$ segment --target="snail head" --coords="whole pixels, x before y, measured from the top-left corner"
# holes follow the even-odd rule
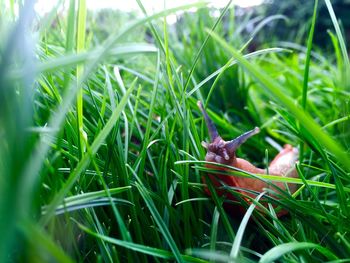
[[[232,162],[232,160],[236,158],[236,154],[235,153],[239,146],[245,142],[249,138],[258,133],[259,133],[260,129],[256,127],[252,130],[245,133],[232,140],[228,141],[223,140],[220,136],[214,124],[203,107],[202,103],[199,100],[197,104],[200,109],[204,117],[207,126],[211,141],[210,143],[202,142],[203,147],[207,149],[206,161],[215,162],[224,164],[228,164]]]

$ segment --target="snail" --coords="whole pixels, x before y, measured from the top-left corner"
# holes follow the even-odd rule
[[[267,170],[270,175],[290,177],[297,177],[297,172],[295,168],[295,165],[298,159],[298,150],[287,143],[269,165],[268,170],[256,167],[248,161],[236,156],[236,151],[246,140],[260,132],[260,128],[256,127],[252,130],[245,133],[232,140],[228,141],[223,140],[219,134],[214,124],[203,107],[201,102],[199,100],[197,104],[200,109],[204,117],[208,130],[211,142],[210,143],[202,142],[203,147],[206,148],[207,152],[205,160],[209,162],[213,162],[228,165],[234,167],[252,174],[267,174]],[[296,190],[296,184],[287,184],[280,182],[272,182],[278,188],[274,187],[259,179],[239,176],[233,176],[221,174],[209,174],[208,176],[217,192],[220,196],[224,195],[225,191],[216,188],[223,186],[220,181],[224,182],[227,186],[235,187],[239,189],[253,190],[248,192],[246,190],[244,194],[254,198],[257,196],[252,191],[254,191],[258,194],[262,193],[264,188],[271,188],[275,191],[277,189],[288,190],[293,194]],[[225,170],[225,168],[207,164],[207,167],[219,170]],[[232,200],[236,200],[232,194],[227,194],[226,197]],[[280,216],[286,214],[287,212],[283,210],[276,215]],[[209,189],[205,188],[206,192],[210,195]],[[206,183],[204,177],[203,179],[204,183]]]

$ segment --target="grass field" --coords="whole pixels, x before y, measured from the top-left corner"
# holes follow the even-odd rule
[[[147,14],[138,0],[142,16],[105,10],[100,15],[87,10],[85,0],[70,0],[64,13],[61,2],[49,13],[39,18],[33,15],[33,1],[22,1],[0,0],[0,36],[0,54],[0,262],[282,262],[350,262],[350,78],[350,64],[342,27],[329,0],[325,1],[332,23],[326,41],[332,49],[326,51],[313,44],[314,28],[318,21],[317,12],[302,25],[301,42],[286,41],[273,35],[274,21],[287,19],[279,15],[260,17],[241,14],[230,3],[218,13],[199,3]],[[196,103],[202,101],[224,139],[229,140],[258,125],[262,132],[245,143],[236,154],[260,167],[266,167],[283,145],[287,143],[299,148],[298,179],[281,178],[283,182],[298,183],[298,190],[293,194],[284,191],[279,199],[269,196],[270,205],[266,208],[257,201],[250,205],[235,189],[222,185],[225,190],[236,195],[240,206],[248,208],[245,215],[224,209],[224,203],[230,202],[223,196],[206,196],[201,178],[206,175],[205,150],[200,143],[209,139],[204,122]],[[166,16],[182,10],[178,24],[172,25],[165,23]],[[280,208],[287,210],[289,214],[278,218],[276,214]],[[266,175],[259,178],[272,182],[276,178]]]

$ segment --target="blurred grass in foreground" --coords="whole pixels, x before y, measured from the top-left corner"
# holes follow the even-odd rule
[[[104,16],[86,11],[85,0],[70,0],[67,12],[56,13],[57,8],[42,18],[34,18],[33,1],[26,1],[17,16],[14,11],[16,2],[10,0],[1,18],[0,99],[0,262],[76,261],[135,262],[172,260],[191,262],[257,262],[271,262],[278,259],[284,262],[338,262],[350,258],[349,215],[350,172],[349,60],[339,24],[329,1],[325,1],[334,29],[330,28],[328,40],[335,49],[331,55],[314,45],[309,33],[303,35],[302,43],[275,41],[262,29],[286,18],[277,14],[270,17],[252,17],[229,5],[217,16],[201,3],[165,10],[152,15],[148,15],[139,1],[144,18],[104,11]],[[268,211],[256,201],[250,208],[242,196],[227,186],[222,186],[236,196],[239,204],[248,208],[244,218],[230,216],[223,208],[224,198],[216,196],[209,198],[204,194],[201,176],[206,172],[201,141],[206,139],[205,129],[196,104],[197,99],[204,101],[212,118],[225,138],[232,138],[256,126],[261,127],[262,133],[246,143],[239,151],[239,155],[263,167],[284,143],[302,147],[298,170],[300,179],[290,179],[301,187],[293,196],[286,192],[281,199],[268,197],[272,205]],[[180,10],[185,11],[194,7],[199,8],[196,13],[183,13],[178,23],[172,27],[164,23],[166,16]],[[276,219],[276,209],[288,209],[289,215]],[[316,11],[310,21],[315,21],[303,32],[311,32],[317,21]],[[254,207],[265,209],[268,215],[263,217]],[[260,179],[274,181],[275,177],[267,175]],[[257,45],[256,37],[267,40]]]

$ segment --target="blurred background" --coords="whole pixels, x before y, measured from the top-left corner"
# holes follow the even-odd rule
[[[274,23],[268,27],[274,28],[273,36],[281,40],[292,40],[301,41],[308,28],[309,23],[312,17],[314,1],[290,0],[286,1],[270,0],[247,0],[243,1],[235,0],[233,3],[241,16],[248,14],[257,19],[258,16],[263,17],[274,15],[284,15],[287,19],[283,21],[276,21],[276,23],[284,23],[276,27]],[[109,12],[117,14],[118,11],[124,13],[126,12],[141,16],[142,13],[136,1],[106,0],[95,1],[93,0],[87,0],[87,7],[90,12]],[[327,10],[324,1],[320,1],[319,6],[319,20],[317,24],[316,43],[321,46],[325,46],[328,41],[325,41],[327,30],[333,26]],[[333,0],[332,5],[337,17],[341,22],[346,37],[349,38],[349,27],[350,19],[348,15],[350,4],[350,0]],[[184,0],[173,1],[153,0],[141,1],[148,13],[156,12],[163,9],[198,2],[192,0],[188,1]],[[52,1],[38,0],[35,5],[35,11],[40,16],[47,14],[55,5],[59,3],[59,0]],[[223,8],[228,2],[224,0],[218,0],[216,1],[209,1],[209,6],[215,9]],[[182,15],[169,15],[166,21],[170,24],[175,23],[181,16]],[[67,2],[64,4],[59,4],[59,10],[67,10],[68,6]],[[213,11],[211,15],[216,16],[220,13]],[[253,23],[250,29],[253,30]]]
[[[263,0],[249,0],[245,1],[233,1],[234,7],[229,9],[226,13],[219,28],[223,33],[226,40],[236,48],[242,47],[245,43],[249,42],[246,48],[250,52],[269,47],[276,46],[294,50],[305,51],[307,40],[312,18],[314,1],[292,0],[285,1]],[[218,18],[223,7],[228,3],[224,0],[218,1],[208,1],[208,9],[191,8],[185,12],[181,11],[167,16],[166,21],[168,25],[169,37],[174,39],[171,49],[176,50],[175,56],[186,64],[191,64],[193,49],[198,51],[205,38],[205,34],[194,32],[196,24],[203,28],[210,28],[214,20]],[[87,22],[88,29],[94,32],[91,42],[92,46],[104,40],[130,21],[145,16],[136,1],[114,1],[110,0],[96,1],[86,1],[88,10],[92,19]],[[213,93],[213,104],[222,110],[239,110],[247,103],[245,100],[247,89],[242,88],[231,80],[236,79],[237,72],[233,69],[226,73],[218,83],[219,89],[224,90],[226,97],[218,93]],[[334,33],[334,27],[328,10],[324,1],[319,1],[318,6],[317,20],[313,39],[314,51],[313,55],[317,57],[317,51],[330,55],[329,59],[334,61],[335,57],[331,58],[335,51],[331,35]],[[224,52],[214,47],[211,54],[209,48],[205,50],[201,63],[206,66],[197,70],[194,74],[197,79],[203,79],[218,68],[227,56]],[[350,35],[350,19],[348,15],[350,8],[350,0],[333,0],[332,5],[346,42],[348,42]],[[141,2],[149,16],[166,8],[171,8],[184,4],[191,4],[197,1],[176,1],[149,0]],[[150,29],[143,29],[134,34],[129,34],[123,41],[145,41],[154,45],[155,40]],[[47,16],[48,12],[53,8],[55,1],[42,1],[35,3],[35,10],[39,18]],[[68,7],[68,2],[57,2],[57,14],[64,15]],[[213,80],[206,83],[203,90],[208,92]],[[228,84],[239,87],[231,90],[227,85]],[[231,101],[231,97],[238,98],[236,102]]]

